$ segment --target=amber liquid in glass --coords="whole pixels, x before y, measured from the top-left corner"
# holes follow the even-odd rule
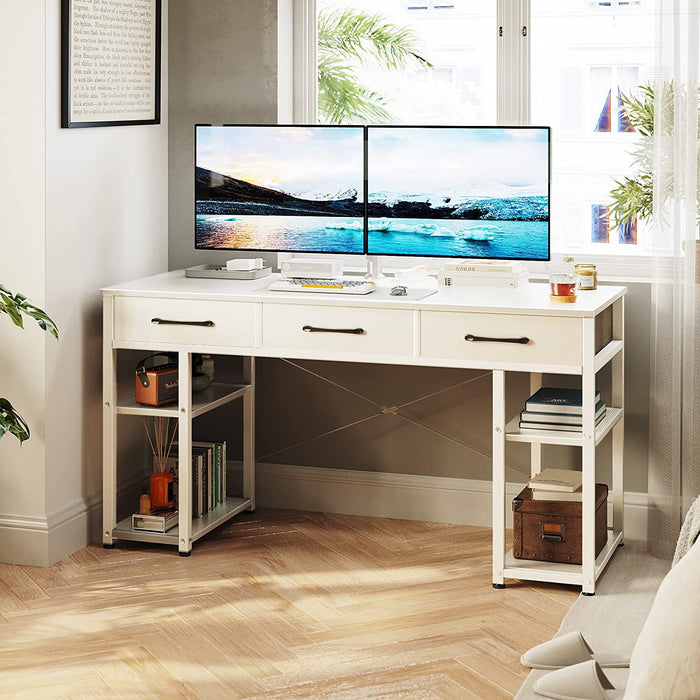
[[[567,297],[575,296],[576,290],[576,282],[570,283],[551,283],[551,291],[552,295],[556,296]]]

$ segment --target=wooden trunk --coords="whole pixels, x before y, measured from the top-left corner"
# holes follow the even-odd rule
[[[533,500],[531,489],[525,488],[513,501],[513,519],[514,537],[513,554],[515,558],[574,564],[582,564],[582,504],[578,502]],[[608,487],[604,484],[596,484],[595,529],[596,556],[604,547],[607,537],[607,501]]]

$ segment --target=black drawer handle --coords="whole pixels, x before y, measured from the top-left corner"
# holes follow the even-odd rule
[[[564,541],[562,534],[548,533],[543,533],[539,536],[544,540],[554,542],[558,542],[560,543]]]
[[[209,320],[203,321],[183,321],[166,319],[156,318],[152,318],[151,323],[158,325],[188,325],[195,326],[212,327],[215,325],[213,321]]]
[[[305,325],[302,327],[302,331],[310,333],[315,332],[335,333],[350,334],[361,335],[365,334],[365,330],[363,328],[345,329],[326,328],[314,327],[309,325]]]
[[[520,344],[527,344],[531,341],[528,337],[514,338],[502,338],[486,337],[476,336],[472,334],[465,335],[465,340],[471,342],[496,342]]]

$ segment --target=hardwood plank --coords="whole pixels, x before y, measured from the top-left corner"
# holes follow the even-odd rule
[[[170,547],[121,542],[113,551],[93,545],[46,569],[0,565],[0,695],[15,698],[121,697],[218,698],[493,698],[512,697],[528,672],[518,662],[525,649],[551,638],[579,591],[572,587],[513,582],[499,592],[491,588],[491,534],[486,528],[329,514],[260,509],[256,514],[241,515],[197,542],[191,558],[182,558]]]

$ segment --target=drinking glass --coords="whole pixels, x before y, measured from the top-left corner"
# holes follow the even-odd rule
[[[576,301],[576,294],[579,284],[578,276],[572,272],[558,272],[549,274],[550,290],[550,299],[557,302],[572,303]]]

